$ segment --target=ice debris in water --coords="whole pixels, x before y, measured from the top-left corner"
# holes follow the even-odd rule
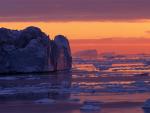
[[[35,103],[44,104],[52,104],[56,103],[56,101],[52,99],[46,98],[43,99],[37,100],[36,99]]]
[[[78,98],[71,98],[66,101],[73,102],[80,102],[80,99]]]
[[[102,102],[90,100],[86,101],[84,101],[82,107],[81,106],[80,110],[87,111],[98,111],[102,108],[99,106],[103,103]]]
[[[150,99],[146,100],[142,108],[145,109],[150,109]]]

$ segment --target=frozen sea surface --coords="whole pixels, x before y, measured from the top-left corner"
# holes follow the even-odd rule
[[[47,113],[51,112],[56,113],[82,113],[88,111],[80,110],[86,100],[95,101],[101,102],[100,110],[96,111],[91,111],[89,112],[96,113],[150,113],[149,110],[143,110],[142,106],[145,101],[150,98],[150,68],[149,64],[150,60],[150,55],[140,54],[138,55],[128,55],[124,56],[116,55],[115,56],[111,55],[111,57],[104,55],[101,57],[95,59],[91,59],[73,58],[73,67],[72,71],[67,72],[51,73],[44,74],[16,75],[1,75],[0,80],[0,111],[4,113],[24,113],[22,109],[24,109],[30,113]]]

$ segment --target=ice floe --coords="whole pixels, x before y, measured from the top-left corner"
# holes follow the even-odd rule
[[[101,107],[102,102],[90,100],[86,100],[88,101],[84,101],[82,106],[81,106],[80,110],[87,111],[98,111],[102,108]]]
[[[35,103],[42,104],[52,104],[56,103],[56,101],[52,99],[46,98],[43,99],[37,100],[36,99]]]
[[[142,108],[145,109],[150,109],[150,99],[149,99],[144,102],[146,103],[144,103]]]

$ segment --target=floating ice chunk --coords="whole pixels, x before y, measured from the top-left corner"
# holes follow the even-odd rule
[[[0,80],[17,80],[17,78],[15,77],[0,77]]]
[[[84,104],[96,106],[100,106],[103,102],[91,100],[87,100],[83,102],[85,103]]]
[[[144,109],[144,113],[150,113],[150,109]]]
[[[80,109],[80,110],[89,111],[99,111],[100,109],[100,107],[99,106],[87,105],[83,105]]]
[[[15,94],[15,91],[12,89],[3,89],[5,90],[0,90],[0,95],[4,95]]]
[[[88,101],[84,101],[83,104],[83,105],[80,109],[80,110],[89,111],[99,111],[101,107],[99,106],[103,103],[102,102],[90,100],[86,100]]]
[[[145,109],[150,109],[150,99],[146,100],[142,108]]]
[[[37,77],[30,77],[26,78],[26,80],[39,80],[41,78]]]
[[[56,103],[56,101],[52,99],[44,98],[45,99],[36,100],[35,103],[44,104],[52,104]]]
[[[79,102],[81,100],[77,98],[71,98],[66,101],[73,102]]]
[[[133,85],[141,87],[140,86],[142,87],[143,86],[144,88],[145,84],[146,86],[145,81],[135,81],[133,84]]]
[[[78,51],[75,53],[74,54],[75,57],[77,58],[90,59],[96,59],[98,57],[98,53],[97,50],[93,49],[88,49],[90,50],[86,50]]]

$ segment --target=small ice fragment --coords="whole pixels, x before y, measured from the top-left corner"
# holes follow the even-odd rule
[[[0,80],[17,80],[17,78],[15,77],[0,77]]]
[[[100,110],[100,107],[99,106],[89,105],[84,105],[79,109],[82,110],[87,111],[85,110],[90,111],[96,111]]]
[[[52,104],[56,103],[56,101],[52,99],[44,98],[45,99],[36,100],[35,103],[44,104]]]
[[[101,107],[99,106],[103,103],[102,102],[90,100],[86,100],[88,101],[84,101],[83,104],[83,105],[80,109],[80,110],[89,111],[99,111]]]
[[[70,102],[79,102],[81,100],[77,98],[71,98],[67,100]]]
[[[150,99],[146,100],[142,108],[145,109],[150,109]]]
[[[99,106],[103,103],[103,102],[91,100],[88,100],[84,101],[84,104],[88,105]]]

